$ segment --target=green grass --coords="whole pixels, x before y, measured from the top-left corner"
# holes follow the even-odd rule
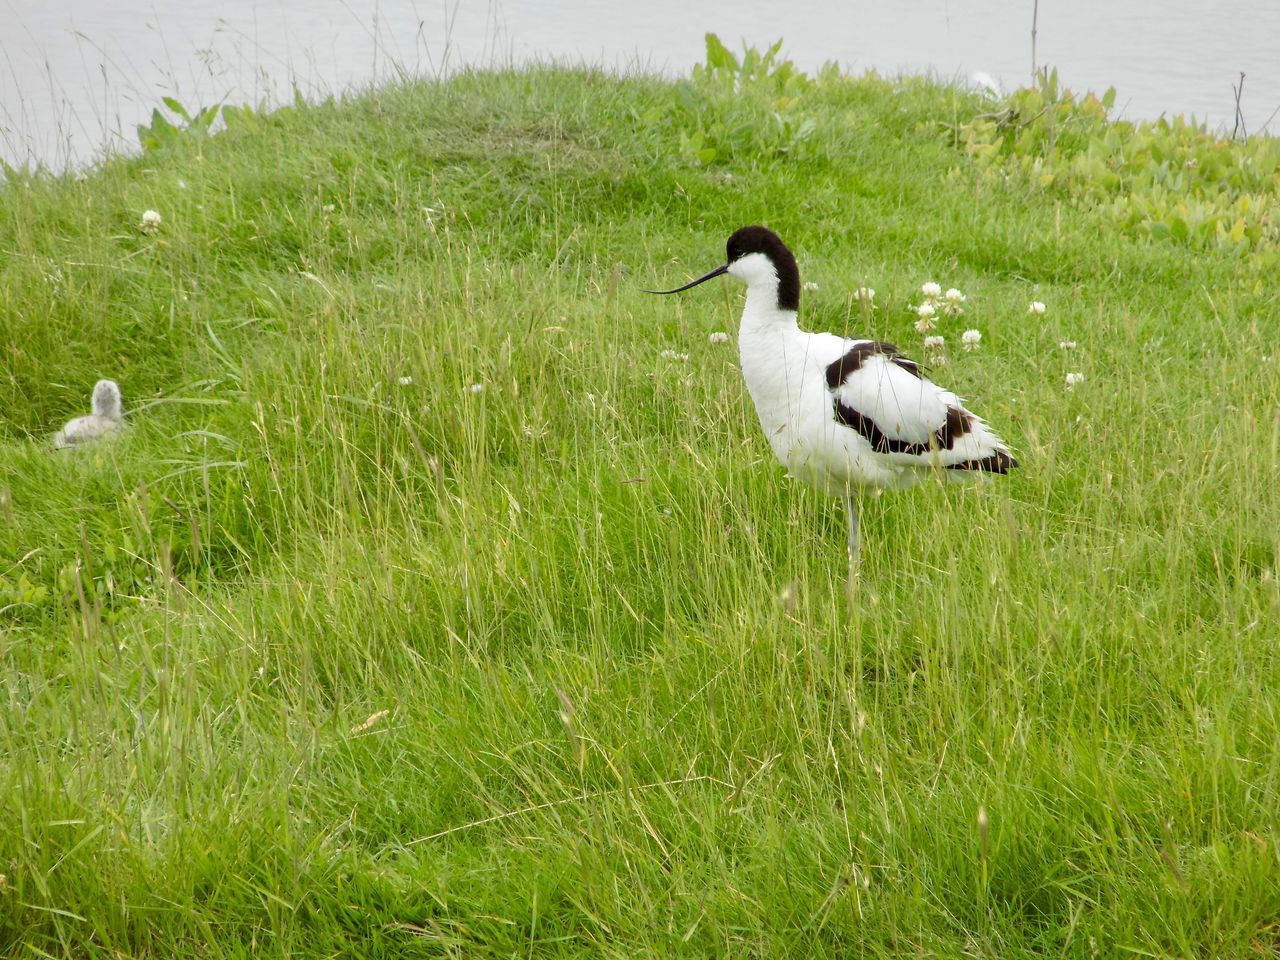
[[[376,90],[342,102],[293,107],[71,178],[12,173],[0,203],[0,955],[78,957],[1273,956],[1280,947],[1280,420],[1280,296],[1244,259],[1123,236],[1087,204],[976,168],[942,129],[986,107],[930,82],[825,77],[784,102],[771,90],[539,69]],[[863,578],[851,608],[844,594],[843,517],[834,505],[785,477],[770,455],[735,366],[735,352],[707,335],[736,328],[739,291],[729,283],[662,300],[642,295],[714,267],[733,228],[766,221],[796,248],[807,281],[802,323],[920,347],[908,308],[926,279],[966,291],[968,314],[943,326],[953,352],[941,376],[1012,442],[1023,468],[993,483],[922,488],[863,501]],[[116,440],[54,456],[47,440],[105,374],[121,381],[132,426]],[[714,130],[718,157],[702,167],[681,133]],[[850,298],[858,285],[875,286],[880,310],[864,316]],[[816,122],[807,140],[788,134],[773,112]],[[955,350],[966,326],[984,332],[980,353]],[[149,207],[165,218],[154,237],[137,227]]]

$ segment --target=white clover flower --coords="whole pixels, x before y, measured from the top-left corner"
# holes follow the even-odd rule
[[[923,345],[926,350],[942,350],[945,346],[945,337],[938,335],[933,335],[924,337]]]
[[[942,288],[938,283],[930,281],[923,284],[921,288],[923,295],[930,299],[938,299],[942,294]]]
[[[936,316],[937,311],[932,302],[925,302],[914,308],[915,312],[919,318],[915,325],[916,330],[922,333],[926,333],[934,328],[933,318]]]
[[[961,342],[964,350],[969,351],[975,350],[979,348],[982,337],[981,331],[974,329],[963,331],[961,338]]]
[[[468,388],[469,392],[473,394],[479,394],[484,392],[485,388],[484,383],[473,383]]]
[[[718,331],[710,334],[708,338],[709,342],[714,345],[724,344],[728,342],[729,338],[728,333]]]
[[[1079,372],[1068,372],[1066,375],[1065,381],[1068,388],[1071,388],[1085,381],[1084,374]]]
[[[806,291],[815,292],[820,288],[816,282],[808,281],[803,284],[803,289]]]
[[[154,233],[158,231],[162,222],[161,214],[158,211],[151,209],[144,211],[141,217],[140,227],[143,232],[148,233]]]
[[[397,381],[399,385],[404,386],[411,385],[413,382],[413,378],[410,376],[400,376]]]
[[[931,354],[928,362],[933,366],[945,366],[947,362],[946,354]]]
[[[855,292],[854,296],[856,300],[867,303],[873,303],[875,296],[875,290],[867,287],[859,287]]]
[[[1077,345],[1075,340],[1060,340],[1059,345],[1060,349],[1067,350],[1074,350]]]
[[[944,298],[950,304],[959,304],[965,302],[967,298],[961,291],[955,288],[950,288],[945,291]]]
[[[1032,301],[1028,307],[1028,312],[1035,315],[1043,315],[1046,311],[1046,306],[1043,302],[1037,301]]]
[[[325,204],[322,208],[322,212],[327,213],[333,213],[336,209],[336,205],[331,203]]]
[[[689,353],[680,353],[671,349],[665,349],[660,354],[661,358],[669,360],[679,361],[683,362],[689,359]]]

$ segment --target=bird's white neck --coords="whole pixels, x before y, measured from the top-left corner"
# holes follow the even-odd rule
[[[798,322],[798,311],[779,309],[778,304],[778,291],[776,281],[769,283],[756,283],[748,285],[746,299],[740,325],[740,338],[751,338],[796,329]]]

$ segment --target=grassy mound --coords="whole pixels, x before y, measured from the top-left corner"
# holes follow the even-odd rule
[[[1279,354],[1276,293],[1249,245],[1177,244],[1155,230],[1116,230],[1114,213],[959,136],[991,108],[960,91],[919,80],[800,76],[768,56],[728,62],[715,48],[707,66],[685,83],[558,69],[462,76],[268,113],[240,110],[225,133],[177,135],[78,180],[12,172],[0,194],[0,738],[0,953],[9,956],[1114,956],[1254,956],[1280,946]],[[729,284],[657,301],[639,288],[674,285],[719,263],[728,233],[764,221],[795,246],[805,281],[802,324],[921,348],[912,308],[926,279],[966,292],[965,316],[940,319],[950,362],[938,374],[1011,441],[1024,467],[999,483],[916,489],[863,504],[863,581],[851,610],[843,591],[842,514],[774,465],[727,346],[708,335],[736,329],[739,292]],[[121,382],[131,426],[112,441],[54,455],[47,440],[103,375]],[[958,349],[964,328],[983,332],[980,352]],[[876,288],[875,311],[853,299],[857,286]]]

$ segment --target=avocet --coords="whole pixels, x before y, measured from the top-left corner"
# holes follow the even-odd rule
[[[953,393],[929,380],[919,365],[889,343],[802,331],[797,324],[801,287],[796,258],[776,234],[760,225],[738,229],[727,241],[727,263],[678,288],[650,293],[675,294],[727,273],[746,285],[747,293],[739,331],[740,367],[766,437],[777,458],[792,475],[843,499],[847,506],[850,563],[859,555],[859,526],[854,494],[858,488],[902,488],[939,469],[957,480],[979,473],[1004,474],[1018,465],[1005,443]]]

